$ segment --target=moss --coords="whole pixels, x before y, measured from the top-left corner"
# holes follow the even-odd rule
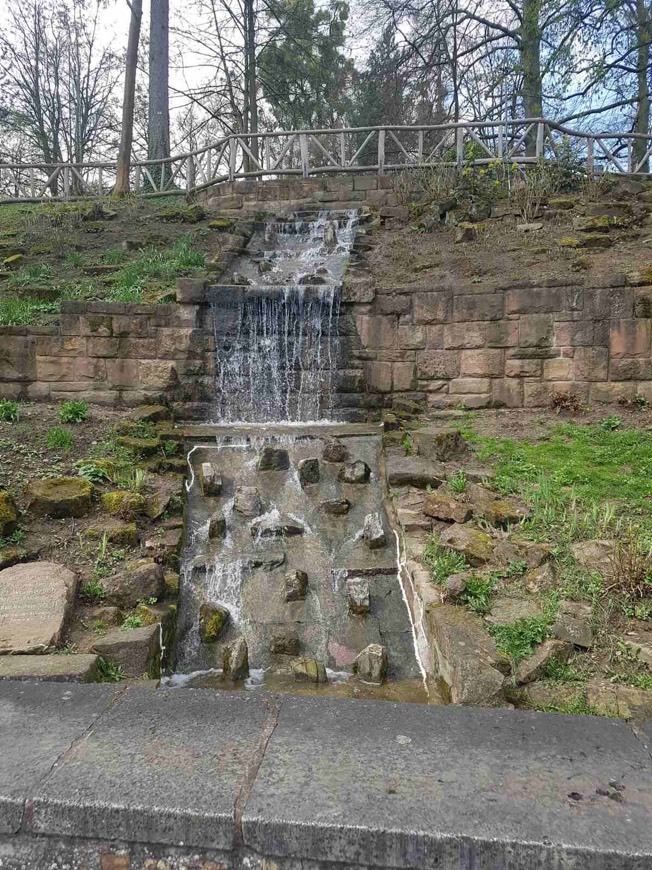
[[[18,518],[18,513],[16,505],[13,498],[9,492],[5,491],[0,491],[0,537],[6,537],[16,529]]]
[[[604,249],[612,246],[612,241],[608,236],[601,233],[586,233],[581,241],[581,245],[583,248],[594,249]]]
[[[91,497],[94,488],[89,481],[80,477],[63,477],[31,481],[26,485],[25,492],[28,502],[28,509],[37,516],[50,516],[55,518],[74,517],[80,517],[86,514],[90,509]]]
[[[573,248],[577,248],[581,246],[580,240],[576,238],[572,237],[563,237],[556,240],[556,244],[561,247]]]
[[[7,257],[3,260],[3,264],[7,267],[11,267],[19,265],[24,258],[22,254],[17,253],[11,255]]]
[[[145,513],[147,508],[147,499],[142,495],[136,492],[122,491],[112,491],[103,493],[101,499],[103,509],[108,513],[114,516],[128,517],[140,513]]]
[[[116,443],[120,446],[131,451],[138,456],[151,456],[157,453],[160,448],[160,440],[158,437],[154,438],[142,438],[131,436],[121,436],[116,439]]]
[[[178,208],[172,207],[164,209],[157,215],[158,219],[164,222],[175,222],[191,224],[197,223],[201,221],[205,218],[205,212],[201,205],[197,204],[182,208]]]
[[[208,227],[222,232],[227,232],[235,227],[235,220],[228,218],[217,218],[212,220],[208,223]]]
[[[179,573],[171,570],[167,570],[164,575],[165,593],[167,598],[175,598],[178,596],[180,584],[180,577]]]
[[[106,535],[106,540],[112,544],[124,546],[134,546],[138,544],[138,531],[135,523],[118,523],[111,525],[92,526],[86,529],[85,536],[91,539],[103,539]]]
[[[220,634],[228,622],[229,617],[228,610],[205,603],[201,605],[200,612],[199,627],[200,639],[205,643],[213,643],[217,641]]]

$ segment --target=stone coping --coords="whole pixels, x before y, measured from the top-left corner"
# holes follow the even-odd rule
[[[298,437],[367,437],[383,435],[383,424],[349,423],[339,423],[335,421],[326,421],[322,423],[298,423],[294,425],[279,423],[247,423],[227,425],[221,424],[210,424],[182,425],[178,427],[186,441],[190,442],[211,440],[228,436],[272,437],[276,435],[290,435],[294,434]]]
[[[505,870],[572,867],[577,870],[642,870],[652,863],[652,729],[615,720],[497,709],[439,707],[211,690],[13,682],[0,683],[0,855],[14,855],[6,866],[13,868],[40,866],[32,856],[39,851],[64,862],[86,844],[101,843],[103,849],[152,850],[157,854],[222,855],[226,866],[259,866],[263,857],[281,867],[340,865],[363,867]]]

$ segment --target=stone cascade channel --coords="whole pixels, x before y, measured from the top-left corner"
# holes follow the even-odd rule
[[[258,224],[244,256],[235,263],[231,284],[212,287],[210,298],[214,325],[216,388],[215,420],[219,423],[323,420],[331,417],[334,374],[337,369],[340,290],[358,219],[356,210],[340,211],[298,212],[288,218],[278,218]]]
[[[274,690],[431,703],[416,653],[417,643],[399,578],[395,535],[385,510],[381,478],[382,444],[378,431],[354,435],[355,427],[337,427],[340,437],[332,438],[332,427],[285,427],[222,428],[211,442],[197,443],[188,454],[191,467],[187,499],[187,544],[182,559],[182,574],[174,675],[166,680],[167,685],[206,685],[230,688],[235,684],[251,689],[261,686]]]

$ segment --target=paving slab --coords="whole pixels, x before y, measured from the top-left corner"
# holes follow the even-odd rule
[[[133,687],[101,719],[86,739],[77,744],[41,789],[37,790],[33,799],[31,830],[38,834],[58,835],[225,849],[232,848],[236,830],[234,808],[274,702],[261,695],[188,689],[178,690]]]
[[[114,687],[97,685],[83,686],[81,692],[71,690],[80,688],[56,683],[31,683],[7,681],[0,683],[0,833],[15,833],[21,826],[25,802],[76,739],[80,738],[112,701],[116,691]]]
[[[0,656],[0,680],[43,680],[61,682],[94,682],[98,676],[98,668],[99,656],[92,654],[74,654],[68,655],[52,654],[50,655],[8,655]]]
[[[462,707],[433,708],[385,703],[301,698],[285,700],[243,815],[244,843],[262,854],[299,860],[336,861],[379,867],[534,870],[571,867],[575,870],[648,870],[652,864],[652,760],[627,723],[617,720]]]

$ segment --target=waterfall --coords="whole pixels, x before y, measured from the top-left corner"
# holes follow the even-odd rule
[[[355,231],[356,211],[336,212],[323,211],[313,216],[298,213],[289,220],[278,219],[265,223],[254,235],[245,260],[238,266],[236,284],[211,288],[211,298],[215,343],[216,420],[223,423],[246,422],[312,421],[331,418],[338,347],[338,324],[341,282]]]

